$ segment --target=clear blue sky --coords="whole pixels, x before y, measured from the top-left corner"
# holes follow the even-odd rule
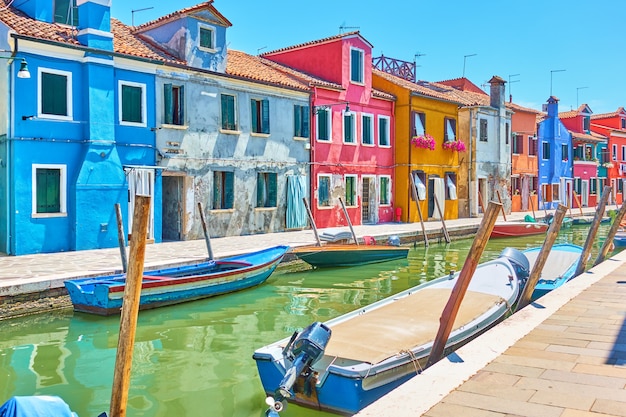
[[[318,0],[312,3],[289,0],[215,0],[214,5],[233,25],[227,32],[228,48],[254,54],[323,38],[343,32],[358,30],[374,46],[373,55],[390,57],[412,62],[416,54],[424,54],[417,58],[417,73],[419,80],[436,81],[461,77],[465,65],[465,76],[480,87],[495,74],[507,80],[507,99],[510,91],[516,104],[538,109],[546,102],[551,93],[560,99],[559,110],[566,111],[586,102],[594,113],[614,112],[620,106],[626,107],[626,55],[623,42],[625,30],[623,20],[626,15],[626,0],[597,0],[590,2],[563,0],[482,0],[478,1],[454,0],[445,3],[440,0]],[[132,10],[154,7],[134,13],[134,24],[138,25],[180,9],[202,3],[197,0],[134,0],[128,1],[112,0],[112,16],[127,24],[132,25]]]

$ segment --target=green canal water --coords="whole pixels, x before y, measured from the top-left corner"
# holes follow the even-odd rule
[[[173,416],[262,417],[266,408],[265,398],[252,356],[256,348],[285,337],[316,320],[324,321],[448,273],[451,269],[460,270],[471,246],[471,238],[449,243],[431,242],[430,248],[412,247],[408,259],[360,267],[298,272],[277,271],[266,283],[253,289],[218,297],[142,312],[139,316],[132,370],[127,415],[158,417]],[[68,310],[8,320],[0,322],[0,404],[15,395],[57,395],[62,397],[80,417],[91,417],[109,409],[120,317],[97,317]],[[490,240],[481,261],[495,258],[506,246],[522,249],[542,245],[544,236]],[[556,243],[570,242],[583,245],[589,228],[575,226],[561,232]],[[290,405],[281,415],[285,417],[330,416],[329,414]],[[595,243],[591,265],[608,230],[608,226],[602,226]]]

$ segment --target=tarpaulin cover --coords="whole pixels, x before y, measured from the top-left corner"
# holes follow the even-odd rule
[[[77,414],[71,411],[68,405],[61,398],[54,396],[14,396],[0,407],[0,417],[77,417]]]

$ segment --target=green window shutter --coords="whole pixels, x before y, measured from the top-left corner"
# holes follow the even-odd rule
[[[185,123],[185,113],[184,109],[185,107],[185,103],[184,86],[182,85],[178,87],[179,91],[179,105],[178,103],[179,115],[178,124],[180,125],[184,125]]]
[[[256,133],[260,133],[259,126],[258,121],[259,123],[258,116],[258,104],[257,100],[252,99],[254,100],[251,100],[251,131]]]
[[[268,176],[268,207],[277,207],[277,174],[275,173],[270,173]]]
[[[60,212],[60,170],[56,169],[37,169],[36,176],[37,183],[36,188],[36,209],[37,213],[56,213]]]
[[[345,142],[350,142],[351,144],[354,140],[353,141],[352,120],[352,116],[345,116],[344,114],[344,134]]]
[[[212,39],[212,31],[208,29],[201,28],[200,31],[200,46],[206,48],[212,49],[213,48]]]
[[[223,208],[228,209],[232,209],[234,206],[234,172],[225,172],[224,191],[224,199],[225,203]]]
[[[320,177],[319,181],[318,190],[318,206],[328,206],[329,204],[330,185],[330,181],[328,177]]]
[[[358,50],[351,50],[351,80],[357,82],[362,82],[362,52]]]
[[[269,104],[269,100],[265,99],[260,102],[261,104],[262,129],[261,132],[265,134],[269,134],[270,132],[270,123]]]
[[[236,128],[235,121],[234,96],[226,95],[221,95],[222,120],[222,128],[226,130],[235,130]]]
[[[228,96],[224,95],[221,95],[221,108],[222,124],[222,128],[227,130],[228,126]]]
[[[126,85],[122,85],[122,120],[126,122],[137,123],[142,123],[142,90],[140,87]]]
[[[46,73],[42,73],[41,78],[41,89],[42,113],[46,114],[64,116],[68,116],[68,109],[67,84],[68,80],[66,76],[57,74]]]
[[[298,137],[302,137],[302,107],[298,105],[294,105],[294,136]]]
[[[223,176],[221,172],[214,172],[213,198],[213,209],[222,209],[222,198],[223,180]]]
[[[363,120],[363,142],[367,144],[371,144],[372,143],[371,130],[371,118],[369,117],[364,117]]]
[[[326,111],[321,111],[317,114],[318,120],[318,138],[321,140],[329,140],[328,123],[328,112]]]
[[[173,101],[172,88],[172,84],[164,84],[164,124],[173,124]]]
[[[257,173],[257,184],[256,207],[264,207],[265,205],[265,175],[262,173]]]
[[[302,113],[301,117],[302,121],[302,126],[301,137],[307,137],[307,139],[310,135],[310,111],[309,106],[303,106],[302,109]]]

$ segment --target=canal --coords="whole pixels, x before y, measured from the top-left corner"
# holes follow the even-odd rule
[[[253,289],[227,295],[139,313],[127,415],[158,417],[173,416],[262,417],[266,408],[265,398],[252,356],[256,348],[284,337],[314,321],[324,321],[455,270],[460,270],[471,246],[471,238],[445,244],[431,241],[430,248],[412,247],[408,259],[360,267],[292,272],[282,267],[264,284]],[[99,317],[65,310],[0,321],[0,404],[14,395],[57,395],[62,397],[80,417],[94,417],[109,409],[120,317]],[[522,249],[542,245],[544,236],[507,239],[491,239],[481,260],[494,259],[507,245]],[[574,226],[561,232],[556,243],[570,242],[583,245],[588,231],[588,227]],[[323,413],[291,405],[280,415],[284,417],[331,416]],[[591,264],[603,242],[599,237],[595,242]],[[609,227],[603,225],[598,236],[605,236]]]

